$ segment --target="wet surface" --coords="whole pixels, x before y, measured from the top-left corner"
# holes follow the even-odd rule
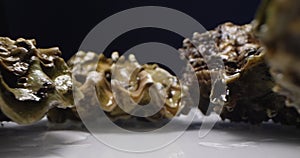
[[[201,124],[198,117],[192,124],[184,134],[173,143],[161,149],[155,151],[143,153],[132,153],[120,151],[111,148],[98,141],[89,133],[85,130],[73,127],[63,128],[49,128],[48,123],[44,120],[31,126],[20,126],[13,123],[4,123],[0,130],[0,158],[7,158],[29,157],[34,158],[38,157],[47,158],[77,158],[87,157],[91,158],[96,157],[114,158],[125,157],[136,157],[181,158],[208,157],[216,158],[215,157],[230,158],[234,157],[253,158],[267,157],[278,158],[286,157],[293,158],[299,157],[300,153],[300,129],[290,126],[286,126],[270,123],[265,123],[258,126],[254,126],[240,123],[218,122],[210,132],[203,138],[198,137]],[[101,134],[109,136],[116,134],[122,134],[122,132],[106,130]],[[141,141],[134,140],[126,143],[134,143],[144,143]],[[175,129],[172,133],[180,132]],[[164,135],[169,133],[161,133]]]

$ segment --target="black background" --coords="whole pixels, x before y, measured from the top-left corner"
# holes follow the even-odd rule
[[[163,6],[179,10],[189,15],[197,20],[207,29],[212,29],[219,24],[229,21],[238,24],[250,23],[261,0],[195,0],[191,1],[175,0],[125,0],[115,1],[111,0],[77,1],[57,1],[53,0],[49,1],[43,0],[2,0],[0,3],[0,36],[8,36],[13,39],[21,37],[28,38],[35,38],[39,47],[49,47],[58,46],[62,50],[64,59],[67,59],[75,53],[76,53],[81,42],[89,31],[102,20],[117,12],[134,7],[151,5],[152,6]],[[138,29],[124,34],[112,42],[106,50],[106,54],[116,50],[122,53],[131,47],[140,43],[153,41],[166,43],[177,48],[181,47],[182,38],[172,33],[158,29]]]

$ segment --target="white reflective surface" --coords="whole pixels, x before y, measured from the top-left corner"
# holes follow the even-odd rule
[[[127,153],[110,148],[103,144],[98,142],[94,137],[84,130],[79,130],[75,128],[69,129],[49,129],[45,120],[33,125],[27,126],[20,126],[13,123],[4,123],[4,127],[0,127],[0,158],[20,158],[28,157],[35,158],[39,157],[46,158],[117,158],[123,157],[126,158],[136,158],[140,157],[151,158],[187,158],[204,157],[215,158],[219,157],[226,158],[263,158],[267,157],[278,158],[300,158],[300,128],[283,126],[271,123],[266,123],[259,126],[254,126],[243,124],[224,122],[221,121],[216,124],[213,130],[209,132],[207,136],[203,138],[199,138],[199,131],[201,124],[198,117],[183,136],[179,138],[176,142],[160,150],[146,153]],[[118,131],[111,131],[108,129],[102,135],[112,136],[120,134]],[[143,146],[143,140],[134,140],[125,143],[139,143]],[[181,132],[175,130],[169,132]]]

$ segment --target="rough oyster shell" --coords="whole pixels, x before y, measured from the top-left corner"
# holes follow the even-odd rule
[[[42,49],[36,48],[36,44],[35,40],[28,40],[20,38],[15,41],[5,37],[0,37],[0,107],[3,114],[11,120],[20,124],[28,124],[39,120],[47,113],[49,109],[56,106],[65,107],[73,104],[72,91],[72,83],[69,69],[64,60],[60,57],[61,53],[58,48],[54,47],[55,48]]]
[[[287,1],[277,0],[265,0],[259,9],[257,16],[254,22],[255,26],[256,33],[259,38],[262,42],[266,49],[266,58],[271,68],[271,73],[275,80],[277,84],[274,88],[274,91],[286,96],[287,97],[286,104],[288,106],[295,106],[300,114],[300,44],[300,0],[291,0]]]
[[[84,97],[93,98],[89,88],[93,85],[88,81],[88,77],[92,72],[96,70],[97,65],[99,58],[97,54],[93,52],[87,52],[79,51],[67,61],[68,66],[69,66],[72,73],[73,80],[73,84],[76,85],[73,90],[77,91],[72,94],[77,94],[82,95],[79,97]],[[72,106],[74,107],[63,109],[58,107],[50,109],[47,115],[48,120],[53,123],[64,123],[68,120],[75,121],[80,121],[80,119],[79,115],[75,106]],[[97,104],[97,100],[94,100],[92,104]],[[83,96],[84,93],[87,96]],[[77,89],[76,89],[77,87],[81,87]]]
[[[231,23],[226,23],[219,26],[214,30],[206,32],[201,34],[195,33],[192,39],[185,39],[181,51],[182,55],[186,57],[194,68],[197,74],[198,80],[200,84],[200,103],[199,108],[204,114],[209,114],[208,106],[210,101],[211,85],[210,74],[214,72],[208,68],[203,57],[200,52],[205,52],[209,44],[215,45],[215,49],[210,49],[207,56],[217,55],[224,62],[225,70],[224,74],[227,87],[227,92],[226,101],[223,109],[219,109],[219,107],[214,107],[213,110],[220,112],[221,119],[228,119],[232,121],[238,121],[249,122],[254,124],[269,120],[271,118],[276,121],[280,121],[289,124],[295,124],[300,115],[294,114],[294,109],[289,109],[284,107],[284,97],[276,94],[271,90],[275,84],[269,72],[268,66],[264,61],[265,54],[262,50],[260,43],[255,37],[252,32],[252,26],[248,25],[238,26]],[[285,121],[286,115],[292,115],[292,119]]]
[[[79,89],[81,95],[86,95],[81,97],[93,98],[90,92],[91,86],[95,86],[98,100],[89,100],[90,104],[95,105],[100,105],[101,108],[111,120],[115,121],[121,119],[125,119],[132,118],[132,114],[128,114],[135,108],[135,103],[142,105],[153,101],[154,104],[160,104],[163,100],[163,106],[157,113],[145,118],[152,121],[164,118],[171,118],[181,113],[184,108],[188,112],[188,106],[180,100],[184,97],[187,97],[187,92],[183,94],[180,82],[168,72],[155,64],[146,64],[140,65],[136,60],[134,55],[129,55],[129,60],[122,56],[120,58],[117,52],[112,53],[112,58],[107,58],[102,54],[98,55],[91,52],[85,53],[80,51],[71,58],[68,62],[71,68],[73,75],[79,82],[75,83]],[[67,119],[75,120],[74,118],[78,118],[78,114],[71,115],[67,110],[54,110],[49,113],[48,117],[54,122],[63,122]],[[151,86],[153,91],[152,91],[155,96],[151,96],[149,90]],[[116,88],[113,90],[118,94],[114,96],[112,88]],[[123,108],[120,108],[119,104],[123,104]],[[116,73],[116,77],[111,75]],[[115,99],[117,95],[118,100]]]
[[[183,95],[180,84],[176,77],[173,76],[168,72],[155,64],[148,64],[140,65],[136,60],[134,55],[130,55],[127,61],[123,55],[119,58],[116,52],[112,54],[112,59],[107,58],[103,55],[100,55],[100,59],[97,68],[97,70],[102,76],[96,87],[99,101],[103,110],[106,111],[107,115],[114,119],[125,117],[130,117],[128,111],[129,113],[136,108],[134,102],[141,105],[149,103],[152,98],[154,105],[158,105],[163,102],[163,107],[156,114],[146,119],[153,120],[163,118],[171,118],[177,115],[182,110],[184,106],[181,102]],[[118,103],[112,92],[112,87],[115,87],[116,97],[120,99]],[[149,87],[153,87],[152,92],[156,96],[151,96]],[[125,107],[122,109],[116,104],[121,104]],[[111,77],[115,78],[111,81]],[[115,74],[115,77],[110,75]],[[126,112],[123,110],[126,109]],[[117,71],[119,72],[112,72]]]

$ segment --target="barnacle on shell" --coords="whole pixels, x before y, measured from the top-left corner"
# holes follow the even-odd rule
[[[285,107],[284,102],[284,97],[273,92],[272,89],[275,84],[269,72],[269,68],[264,59],[265,54],[258,39],[257,40],[252,32],[252,25],[249,24],[240,26],[235,25],[231,23],[226,23],[219,26],[215,29],[201,34],[195,33],[192,39],[185,39],[183,43],[183,48],[180,50],[182,55],[188,59],[196,72],[200,86],[200,101],[199,108],[204,114],[209,114],[210,110],[208,106],[210,102],[211,89],[212,85],[210,76],[214,73],[213,69],[209,69],[207,63],[212,62],[214,58],[218,58],[223,61],[225,71],[223,74],[227,88],[227,94],[224,107],[221,109],[217,106],[212,108],[219,112],[222,119],[228,119],[232,121],[238,121],[249,122],[254,124],[271,119],[288,124],[294,124],[299,123],[299,115],[295,113],[295,109]],[[212,66],[215,67],[222,64],[215,63],[217,64]]]
[[[256,34],[266,48],[266,58],[271,68],[271,73],[277,84],[274,88],[274,91],[286,96],[287,97],[286,104],[288,106],[296,107],[300,114],[300,48],[300,0],[291,0],[287,1],[277,0],[264,0],[263,3],[259,9],[257,16],[254,22],[255,26]]]
[[[65,107],[73,104],[72,91],[72,83],[69,69],[64,60],[60,57],[61,53],[57,47],[45,49],[36,48],[36,44],[35,40],[28,40],[20,38],[15,41],[5,37],[0,37],[0,107],[4,116],[15,122],[22,124],[28,124],[39,120],[47,113],[49,109],[56,106]]]

